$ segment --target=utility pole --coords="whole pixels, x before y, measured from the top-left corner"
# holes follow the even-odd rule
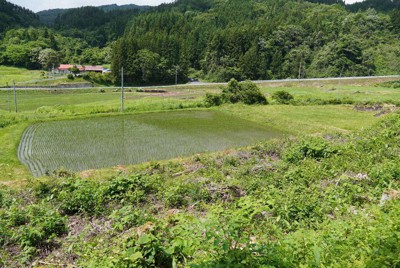
[[[121,67],[121,112],[124,113],[124,69],[125,68]]]
[[[177,86],[178,82],[178,70],[179,66],[175,66],[175,86]]]
[[[300,59],[299,71],[298,78],[299,79],[301,79],[302,63],[302,59]]]
[[[339,101],[340,97],[340,93],[341,81],[344,70],[345,65],[343,64],[339,79],[338,88],[338,96],[337,98]]]
[[[7,81],[8,95],[8,111],[11,112],[11,86],[10,88]]]
[[[16,92],[15,81],[13,80],[14,97],[15,110],[16,114],[18,112],[17,103],[17,96]]]

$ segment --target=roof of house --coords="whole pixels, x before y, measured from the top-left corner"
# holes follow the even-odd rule
[[[74,67],[75,65],[71,64],[61,64],[57,69],[61,71],[65,71],[69,70],[69,69]],[[84,67],[80,65],[76,65],[78,69],[81,71],[84,71],[85,69]]]
[[[102,72],[104,68],[102,67],[104,66],[85,66],[84,69],[85,67],[85,71],[97,71]]]

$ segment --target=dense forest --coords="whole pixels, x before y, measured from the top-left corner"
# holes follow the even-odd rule
[[[39,17],[41,23],[48,26],[53,26],[55,22],[55,21],[58,17],[59,16],[66,12],[74,11],[75,10],[80,10],[78,9],[49,9],[51,10],[46,10],[38,12],[37,14]],[[150,6],[140,6],[132,4],[123,5],[119,5],[114,4],[110,5],[105,5],[97,7],[99,9],[106,12],[118,10],[130,10],[134,9],[139,10],[145,10],[150,8]]]
[[[312,0],[308,1],[280,0],[245,1],[235,0],[178,0],[171,4],[163,4],[156,8],[145,9],[86,7],[64,10],[49,11],[58,13],[50,28],[45,27],[11,30],[4,34],[0,44],[0,64],[34,68],[45,68],[49,66],[46,62],[58,63],[65,62],[80,64],[102,64],[111,63],[115,82],[119,83],[121,66],[125,69],[127,83],[144,84],[174,83],[176,71],[180,81],[185,82],[188,76],[211,81],[227,81],[233,78],[238,80],[253,79],[305,78],[312,77],[380,75],[397,74],[400,69],[400,16],[399,1],[382,1],[370,0],[346,6],[342,0]],[[39,61],[39,53],[52,56]]]
[[[400,64],[399,36],[394,30],[398,25],[398,17],[376,12],[373,8],[351,14],[343,5],[324,5],[301,1],[270,0],[266,1],[218,1],[205,0],[201,1],[178,1],[172,5],[166,5],[154,12],[143,14],[132,19],[123,38],[119,39],[114,48],[112,56],[115,79],[119,77],[118,69],[124,64],[129,80],[145,82],[161,79],[165,82],[172,79],[174,66],[179,66],[183,77],[189,72],[211,81],[226,81],[233,77],[239,80],[250,79],[268,79],[341,76],[357,76],[399,73]]]
[[[129,5],[123,6],[109,5],[98,7],[85,7],[65,10],[59,9],[41,12],[40,11],[38,16],[31,12],[21,8],[15,10],[22,10],[33,17],[35,21],[30,23],[26,18],[25,20],[27,24],[15,25],[14,26],[9,24],[11,29],[1,35],[0,44],[0,64],[27,68],[32,69],[48,69],[61,63],[65,62],[79,64],[88,64],[93,65],[110,63],[111,48],[112,42],[116,40],[124,34],[125,26],[132,17],[148,7],[144,6]],[[17,7],[4,1],[10,8],[4,11],[10,16],[18,17],[11,7]],[[43,26],[50,23],[52,27]],[[18,27],[20,26],[31,26],[29,27]],[[51,17],[56,14],[55,18]],[[49,23],[49,20],[54,20]]]
[[[0,0],[0,36],[5,30],[15,27],[39,26],[39,18],[36,14],[29,10],[13,4],[8,2],[4,0]]]

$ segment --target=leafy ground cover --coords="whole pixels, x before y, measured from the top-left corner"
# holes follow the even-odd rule
[[[94,179],[66,173],[59,173],[55,176],[32,181],[20,189],[2,188],[0,192],[1,258],[3,266],[45,265],[69,265],[95,267],[326,267],[395,267],[399,265],[400,167],[398,159],[400,148],[400,114],[393,114],[381,120],[371,128],[357,132],[285,139],[264,142],[247,148],[210,154],[199,154],[180,161],[155,162],[131,168],[120,167],[116,175]]]
[[[101,117],[90,119],[55,121],[35,124],[26,129],[22,137],[18,151],[19,158],[31,171],[37,177],[57,170],[64,169],[71,171],[78,171],[123,165],[137,164],[157,160],[168,159],[192,155],[201,152],[209,152],[244,146],[263,140],[280,137],[286,134],[281,131],[233,116],[215,111],[184,111],[180,112],[148,113],[136,115]]]

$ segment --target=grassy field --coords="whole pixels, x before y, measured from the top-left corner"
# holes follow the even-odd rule
[[[23,135],[18,152],[20,160],[27,165],[34,175],[41,176],[46,173],[61,169],[72,171],[78,171],[123,165],[129,165],[152,161],[188,156],[196,153],[218,151],[234,147],[245,146],[261,140],[280,137],[285,133],[216,111],[184,111],[180,112],[151,113],[136,115],[116,116],[91,119],[56,121],[36,124],[28,128]]]
[[[345,83],[337,90],[333,84],[264,85],[262,91],[268,96],[269,106],[230,104],[206,108],[202,100],[206,92],[220,92],[219,86],[185,87],[170,87],[163,93],[127,92],[125,114],[120,113],[119,93],[108,87],[103,94],[97,89],[31,91],[19,91],[20,113],[7,112],[8,92],[0,92],[3,105],[0,109],[0,267],[20,267],[46,265],[53,267],[147,267],[157,263],[180,267],[380,267],[398,267],[400,238],[398,232],[400,213],[399,115],[397,111],[398,91],[374,84]],[[294,95],[294,100],[285,106],[270,97],[274,92],[283,89]],[[64,170],[35,179],[30,170],[37,175],[62,167],[73,170],[100,168],[73,174]],[[290,138],[280,138],[283,131]],[[29,167],[23,166],[18,157]]]
[[[320,100],[332,100],[351,101],[357,103],[389,103],[400,104],[400,89],[387,88],[379,86],[373,86],[369,85],[365,86],[355,85],[346,85],[340,86],[331,84],[333,85],[323,85],[315,87],[306,86],[304,87],[289,87],[283,86],[278,88],[270,87],[263,87],[262,90],[265,94],[269,95],[278,90],[284,90],[292,94],[299,103],[316,102]]]
[[[80,77],[78,77],[73,80],[68,79],[66,75],[57,73],[53,74],[46,71],[40,70],[30,70],[23,68],[3,66],[0,65],[0,87],[13,87],[13,81],[15,81],[17,87],[20,86],[44,86],[42,87],[51,86],[56,86],[62,84],[87,83],[89,82]]]
[[[107,107],[107,110],[113,109],[115,111],[120,110],[121,94],[118,88],[98,88],[92,89],[67,89],[29,90],[17,90],[17,106],[19,111],[26,111],[30,112],[42,107],[66,107],[66,109],[79,109],[79,107],[85,110],[96,107]],[[205,88],[200,88],[196,90],[182,88],[175,90],[173,88],[164,93],[152,93],[138,92],[134,89],[128,89],[125,93],[125,105],[127,109],[136,110],[149,99],[156,100],[155,102],[164,103],[167,107],[171,102],[180,101],[184,107],[189,103],[200,100],[205,93]],[[0,110],[8,111],[10,108],[13,112],[15,109],[13,92],[8,90],[0,90]],[[157,106],[152,109],[146,108],[146,110],[157,110]]]
[[[260,107],[246,107],[238,105],[227,105],[220,108],[221,111],[261,124],[270,126],[279,129],[287,131],[295,135],[303,135],[353,131],[372,125],[382,118],[376,116],[376,111],[356,111],[353,106],[347,105],[301,106],[281,105],[271,105]]]
[[[268,127],[276,129],[296,135],[303,135],[354,131],[370,126],[381,119],[381,117],[395,109],[391,107],[384,107],[380,111],[356,110],[353,105],[366,101],[365,97],[374,102],[384,102],[395,103],[399,98],[399,90],[364,84],[346,84],[341,87],[339,96],[337,90],[331,90],[333,85],[303,85],[288,87],[287,83],[276,87],[266,86],[261,88],[268,97],[270,105],[264,106],[226,105],[211,109],[222,112]],[[8,113],[8,109],[14,110],[13,97],[8,91],[0,91],[0,134],[1,138],[0,162],[2,163],[0,167],[1,181],[12,181],[16,178],[30,178],[29,171],[18,161],[17,152],[20,137],[27,126],[36,122],[54,120],[76,119],[107,115],[120,114],[120,93],[114,88],[105,88],[104,90],[96,89],[19,90],[17,94],[19,114]],[[202,100],[206,92],[217,92],[221,90],[219,86],[181,86],[166,88],[164,93],[150,93],[127,91],[125,102],[125,112],[129,114],[187,109],[204,109]],[[286,90],[294,96],[296,105],[280,105],[274,102],[270,97],[272,93],[279,90]],[[355,104],[347,105],[322,105],[314,99],[331,100],[339,97],[349,99]]]
[[[11,67],[1,66],[0,64],[0,87],[11,86],[12,86],[13,80],[17,83],[33,81],[39,81],[43,79],[42,76],[42,72],[37,70],[29,70],[21,68]]]

